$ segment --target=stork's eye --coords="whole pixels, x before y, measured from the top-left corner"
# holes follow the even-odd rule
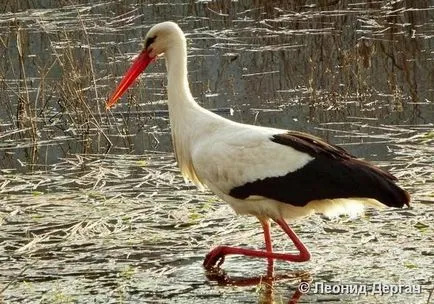
[[[145,45],[145,49],[146,49],[155,41],[156,37],[155,35],[154,37],[150,37],[146,39]]]

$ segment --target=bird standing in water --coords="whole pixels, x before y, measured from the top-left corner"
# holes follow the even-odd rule
[[[275,258],[292,262],[301,262],[310,260],[310,253],[295,233],[288,225],[286,220],[303,217],[316,213],[322,213],[330,216],[360,212],[365,207],[398,207],[409,206],[410,197],[408,193],[395,184],[396,178],[389,173],[367,162],[357,159],[341,148],[305,133],[238,123],[222,117],[201,107],[195,102],[189,87],[187,73],[187,48],[184,34],[178,25],[172,22],[163,22],[152,27],[147,34],[145,40],[145,47],[125,75],[107,103],[107,108],[113,106],[126,90],[147,66],[163,54],[166,60],[168,83],[168,103],[173,145],[178,165],[183,176],[189,179],[200,188],[208,188],[220,198],[230,204],[236,213],[256,216],[264,229],[265,250],[257,250],[226,246],[218,246],[208,253],[203,264],[207,270],[221,265],[227,255],[235,254],[268,259],[270,266]],[[299,252],[293,253],[273,253],[270,231],[270,220],[275,221],[291,240]]]

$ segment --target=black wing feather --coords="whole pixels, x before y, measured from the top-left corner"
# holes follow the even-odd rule
[[[365,161],[357,159],[342,148],[328,143],[316,137],[300,132],[290,132],[274,135],[270,140],[276,143],[289,146],[301,152],[306,153],[315,158],[301,168],[284,176],[271,177],[247,183],[232,189],[229,194],[235,198],[244,199],[252,195],[259,195],[297,206],[303,206],[313,200],[344,198],[373,198],[390,207],[402,207],[409,204],[410,197],[408,193],[395,184],[396,178],[392,174]]]

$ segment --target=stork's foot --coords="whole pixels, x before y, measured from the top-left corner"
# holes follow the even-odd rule
[[[218,269],[223,263],[226,255],[234,255],[234,254],[260,258],[266,258],[268,261],[268,268],[267,270],[271,278],[273,275],[273,271],[274,259],[284,260],[290,262],[307,262],[310,258],[310,253],[294,232],[283,219],[274,220],[290,238],[299,252],[297,253],[276,253],[272,251],[271,238],[269,234],[269,229],[268,222],[264,221],[260,221],[263,225],[266,245],[266,251],[234,247],[226,246],[218,246],[208,253],[203,263],[204,269],[211,270]]]
[[[225,247],[223,246],[218,246],[211,251],[207,254],[203,263],[204,268],[208,270],[210,270],[214,268],[218,268],[223,264],[225,257]]]

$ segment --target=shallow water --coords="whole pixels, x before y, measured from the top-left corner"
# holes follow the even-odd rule
[[[155,2],[139,1],[83,1],[79,4],[39,0],[10,2],[0,9],[0,79],[2,94],[0,101],[0,301],[7,303],[273,303],[288,303],[303,280],[317,284],[357,284],[371,287],[376,283],[420,286],[420,293],[381,294],[331,294],[312,290],[299,298],[299,303],[319,302],[384,303],[428,303],[433,286],[434,118],[434,52],[434,5],[429,1],[362,2],[340,1],[323,1],[319,7],[316,1],[236,1],[232,2],[190,1]],[[276,263],[276,281],[255,280],[266,272],[265,262],[241,257],[229,257],[223,266],[227,277],[206,273],[201,266],[203,258],[210,248],[219,244],[261,248],[263,243],[260,225],[252,218],[235,216],[228,206],[208,192],[201,192],[181,179],[172,152],[166,105],[164,62],[159,60],[115,109],[107,113],[104,109],[105,100],[141,46],[141,39],[152,24],[169,19],[177,21],[187,34],[189,48],[189,78],[193,94],[200,104],[236,121],[310,132],[342,145],[352,153],[388,168],[413,195],[413,209],[369,212],[363,218],[330,220],[317,216],[292,224],[312,253],[312,261],[300,264]],[[292,250],[288,241],[273,228],[276,250]]]
[[[315,6],[315,1],[295,1],[291,3],[271,1],[240,1],[227,3],[175,1],[170,2],[110,1],[60,6],[58,2],[47,0],[30,4],[25,1],[16,6],[9,2],[0,18],[0,25],[2,42],[0,72],[2,79],[0,164],[4,167],[16,168],[17,159],[25,163],[53,164],[61,157],[76,153],[140,153],[144,150],[171,151],[165,100],[165,74],[164,59],[149,69],[140,82],[113,111],[107,113],[104,108],[106,99],[134,56],[140,51],[143,36],[152,24],[169,19],[177,21],[187,34],[189,47],[189,78],[192,91],[198,102],[207,108],[218,109],[225,113],[225,109],[232,108],[234,120],[316,133],[336,143],[346,142],[346,131],[355,136],[365,125],[418,125],[421,131],[433,128],[434,115],[433,13],[431,1],[365,2],[354,3],[345,1]],[[389,133],[382,130],[364,129],[361,134],[367,137],[379,132],[383,138]],[[348,143],[379,140],[374,136],[366,140],[362,137],[353,139]],[[376,145],[372,154],[381,153],[385,145]],[[362,157],[370,156],[362,151],[358,155]]]
[[[172,303],[222,303],[251,303],[262,299],[268,304],[272,294],[277,303],[289,302],[302,278],[307,277],[315,283],[372,285],[377,283],[421,286],[421,294],[352,295],[306,294],[300,299],[300,303],[319,301],[366,303],[406,302],[423,303],[427,300],[433,272],[432,191],[432,185],[422,185],[419,177],[406,187],[418,189],[419,194],[412,210],[389,210],[381,213],[369,211],[365,217],[357,219],[336,219],[332,221],[316,216],[292,225],[313,254],[310,262],[298,264],[276,263],[276,274],[286,278],[275,282],[269,294],[265,284],[241,287],[219,286],[218,282],[208,280],[201,266],[203,257],[211,247],[220,244],[228,244],[262,248],[263,242],[258,223],[253,218],[235,217],[227,205],[219,201],[210,193],[201,193],[184,183],[175,168],[172,155],[164,153],[153,153],[139,156],[108,156],[98,155],[76,156],[31,174],[4,174],[0,181],[2,185],[2,228],[0,234],[2,248],[0,269],[2,285],[7,289],[2,292],[4,303],[119,303],[151,302]],[[266,264],[262,261],[240,257],[228,257],[223,268],[230,279],[237,280],[265,275]],[[274,229],[274,249],[291,250],[289,241]],[[416,174],[424,167],[418,166],[412,169],[394,170],[398,174]]]

